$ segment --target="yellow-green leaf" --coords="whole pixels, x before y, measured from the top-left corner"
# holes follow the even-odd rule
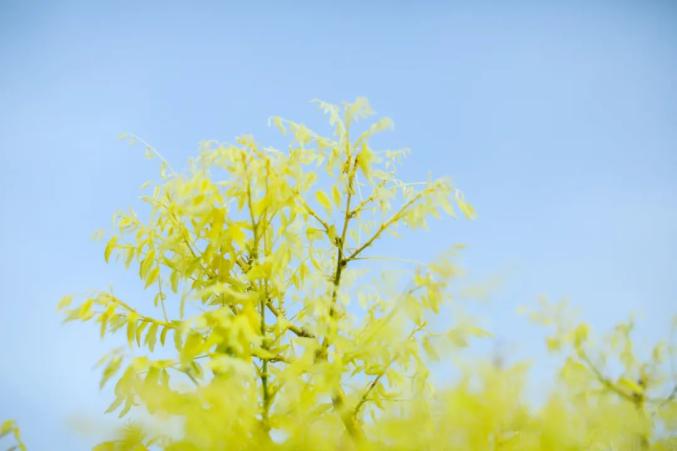
[[[341,195],[339,189],[337,185],[332,186],[332,196],[334,204],[338,207],[340,206],[341,202]]]
[[[127,330],[126,334],[128,343],[131,346],[135,337],[135,333],[137,325],[137,321],[138,317],[135,313],[130,313],[127,319]]]
[[[67,295],[63,297],[60,300],[57,305],[57,309],[62,310],[67,307],[72,303],[73,297],[72,295]]]
[[[160,270],[159,266],[155,266],[151,271],[148,275],[148,276],[145,282],[144,288],[147,288],[151,285],[158,279]]]
[[[117,356],[112,358],[104,369],[102,375],[101,379],[99,383],[99,388],[102,389],[110,378],[118,371],[121,365],[122,361],[122,356]]]
[[[156,343],[157,337],[157,332],[159,325],[158,323],[153,323],[146,334],[145,343],[149,348],[151,352],[153,351]]]
[[[161,332],[160,337],[160,341],[163,346],[164,346],[166,338],[166,336],[169,330],[169,327],[165,326],[164,326]]]
[[[117,244],[117,236],[113,236],[108,242],[106,246],[105,245],[104,256],[105,260],[107,263],[109,262],[111,253]]]
[[[177,293],[178,289],[179,279],[179,274],[177,270],[175,270],[171,272],[170,277],[170,284],[172,292]]]
[[[331,213],[332,209],[331,201],[327,195],[324,191],[320,190],[316,192],[316,198],[319,204],[329,213]]]
[[[456,201],[459,208],[468,219],[475,219],[477,215],[472,205],[464,200],[464,198],[460,191],[457,191],[456,196]]]

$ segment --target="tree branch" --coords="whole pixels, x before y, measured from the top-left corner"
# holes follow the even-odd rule
[[[417,194],[400,208],[399,210],[383,223],[379,227],[372,237],[352,252],[349,256],[345,258],[345,261],[350,261],[354,259],[359,255],[377,239],[379,238],[382,233],[401,218],[408,209],[425,195],[428,193],[429,189],[421,191]]]

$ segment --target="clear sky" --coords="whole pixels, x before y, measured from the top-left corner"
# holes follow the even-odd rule
[[[604,327],[637,311],[641,340],[664,336],[677,307],[677,6],[668,1],[604,2],[436,2],[430,1],[322,2],[28,2],[3,0],[0,5],[0,418],[17,418],[32,449],[86,449],[95,439],[73,431],[74,418],[86,418],[96,425],[110,396],[97,391],[98,372],[92,366],[110,344],[99,340],[93,327],[61,324],[54,305],[63,294],[113,286],[118,294],[145,303],[139,284],[118,266],[103,263],[102,246],[89,238],[96,229],[109,228],[114,210],[138,205],[139,185],[156,175],[156,163],[143,160],[143,151],[115,139],[120,132],[134,132],[160,149],[175,166],[182,166],[204,138],[230,141],[239,134],[251,133],[270,143],[284,145],[266,125],[273,114],[321,125],[322,119],[309,100],[316,98],[337,102],[367,95],[377,112],[393,117],[397,128],[381,142],[413,149],[403,173],[410,179],[449,175],[475,205],[480,216],[476,222],[449,221],[434,223],[428,234],[409,234],[384,252],[425,260],[450,243],[466,243],[463,262],[473,280],[502,279],[485,308],[487,325],[517,354],[540,355],[542,331],[530,327],[515,311],[517,305],[533,303],[540,293],[555,299],[568,298],[594,326]]]

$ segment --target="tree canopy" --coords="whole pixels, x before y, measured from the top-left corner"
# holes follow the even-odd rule
[[[411,183],[399,179],[397,169],[407,152],[403,150],[376,150],[370,144],[372,136],[393,126],[387,117],[362,125],[374,113],[364,97],[340,106],[318,101],[332,131],[325,136],[297,122],[273,116],[270,122],[291,140],[286,150],[261,145],[251,136],[240,136],[233,145],[206,141],[186,172],[177,172],[156,149],[143,143],[149,156],[160,159],[161,179],[147,187],[146,212],[116,214],[114,233],[105,246],[104,257],[136,270],[148,294],[147,301],[133,302],[108,290],[74,301],[69,295],[58,303],[67,320],[98,322],[101,336],[125,333],[129,349],[116,349],[101,358],[101,386],[114,383],[114,398],[107,412],[134,418],[120,429],[119,435],[98,445],[96,450],[347,449],[674,449],[677,415],[675,375],[667,367],[675,349],[660,342],[646,358],[638,356],[631,339],[632,323],[621,324],[607,337],[595,340],[587,325],[563,314],[561,305],[544,303],[531,317],[554,330],[546,345],[566,357],[554,388],[540,407],[527,403],[523,390],[528,365],[487,361],[459,366],[460,378],[442,387],[433,383],[431,363],[453,357],[456,349],[492,335],[464,316],[452,317],[446,309],[455,303],[450,289],[460,273],[454,261],[455,247],[431,263],[401,265],[394,279],[371,254],[373,247],[382,240],[394,239],[403,228],[422,229],[431,218],[476,216],[473,208],[447,178]]]

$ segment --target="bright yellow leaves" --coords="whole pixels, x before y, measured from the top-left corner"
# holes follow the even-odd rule
[[[370,178],[372,164],[375,158],[374,154],[370,148],[365,143],[360,150],[356,157],[358,167],[364,176],[369,180]]]
[[[116,353],[108,359],[101,362],[101,363],[106,362],[102,374],[99,385],[99,388],[102,389],[110,379],[112,377],[118,372],[121,367],[123,357]]]
[[[589,332],[589,327],[585,324],[579,324],[574,331],[574,344],[577,349],[582,347],[582,346],[588,338]]]
[[[117,236],[113,236],[108,242],[105,248],[104,254],[105,262],[109,262],[112,251],[116,245],[117,243]]]
[[[108,292],[97,293],[74,307],[69,296],[58,304],[68,320],[97,321],[102,337],[114,332],[126,337],[130,351],[116,351],[102,359],[101,385],[115,381],[111,412],[145,411],[161,422],[177,418],[183,426],[150,431],[133,425],[121,431],[119,439],[99,445],[100,450],[147,449],[153,446],[169,450],[338,449],[554,449],[562,419],[596,407],[552,402],[542,416],[532,415],[519,398],[522,368],[482,368],[479,392],[466,381],[434,396],[428,364],[489,333],[461,316],[453,323],[434,321],[449,299],[448,286],[459,272],[447,258],[415,269],[391,286],[382,284],[377,270],[370,274],[359,271],[358,261],[369,257],[373,245],[403,227],[420,228],[443,213],[454,216],[454,203],[468,219],[476,216],[474,209],[446,178],[406,184],[396,175],[406,151],[376,151],[369,144],[370,137],[393,126],[385,117],[355,132],[374,111],[364,97],[341,107],[318,101],[333,131],[326,137],[302,124],[273,116],[270,123],[292,138],[287,152],[261,146],[250,136],[239,137],[234,145],[205,142],[185,173],[176,173],[153,147],[144,146],[161,161],[162,180],[143,199],[149,211],[140,217],[133,212],[115,215],[116,231],[104,248],[106,262],[117,254],[127,267],[134,265],[149,298],[135,307]],[[577,349],[570,367],[593,372],[587,326],[558,330],[557,341]],[[627,397],[647,399],[637,378],[627,374],[615,383],[603,376],[602,383]],[[618,341],[624,361],[635,362],[621,330]],[[584,424],[576,425],[571,434],[586,436],[586,445],[596,443]]]
[[[320,190],[316,192],[316,198],[319,204],[324,208],[327,213],[331,214],[332,210],[332,206],[331,201],[325,192]]]
[[[476,213],[472,205],[465,201],[464,196],[461,191],[457,190],[455,195],[457,204],[465,216],[469,219],[476,219]]]
[[[676,430],[664,416],[675,406],[674,393],[677,382],[660,355],[666,344],[657,344],[649,358],[641,359],[637,356],[631,335],[634,327],[632,321],[618,324],[609,334],[597,340],[587,324],[575,322],[564,303],[554,304],[542,301],[542,311],[532,314],[532,318],[551,327],[554,333],[546,339],[550,351],[565,352],[569,355],[560,373],[561,379],[558,396],[566,398],[566,404],[557,405],[559,410],[575,409],[582,422],[575,423],[583,440],[579,440],[577,447],[592,443],[617,449],[670,449],[674,444],[675,437],[663,432]],[[586,428],[591,423],[601,424],[598,428]],[[547,413],[554,413],[551,408]]]
[[[58,302],[57,307],[60,310],[64,309],[69,306],[72,302],[74,297],[70,295],[66,295]]]
[[[21,432],[19,428],[14,420],[6,420],[0,424],[0,439],[8,435],[12,436],[16,444],[8,449],[17,449],[21,451],[26,451],[27,448],[21,437]]]

